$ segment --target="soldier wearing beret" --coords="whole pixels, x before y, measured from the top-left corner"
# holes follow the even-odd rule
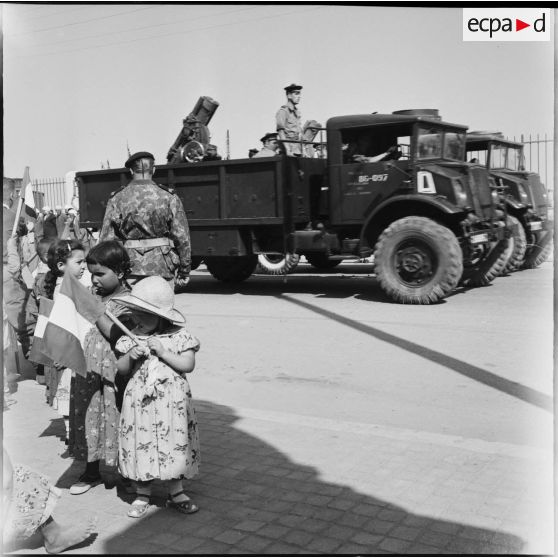
[[[276,115],[276,122],[278,135],[280,140],[300,140],[302,133],[301,115],[297,107],[300,101],[302,86],[293,83],[284,88],[287,96],[287,103],[280,108]],[[300,144],[292,143],[285,143],[286,154],[299,156],[302,155]]]
[[[107,204],[99,241],[116,239],[122,241],[130,256],[133,271],[128,281],[132,284],[146,276],[159,275],[170,281],[174,280],[177,287],[183,287],[188,283],[191,266],[191,253],[189,227],[181,200],[169,187],[156,184],[152,179],[154,171],[154,156],[147,152],[139,152],[130,156],[124,165],[130,170],[132,181],[112,195]]]
[[[267,133],[259,140],[263,143],[263,147],[260,151],[253,155],[253,158],[273,157],[278,155],[277,151],[279,146],[277,138],[278,134],[276,133]]]

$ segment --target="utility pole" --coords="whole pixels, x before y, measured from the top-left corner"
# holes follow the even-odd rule
[[[128,157],[132,156],[131,155],[129,144],[127,139],[127,149]]]
[[[230,138],[229,131],[227,128],[226,137],[226,159],[229,160],[230,160]]]

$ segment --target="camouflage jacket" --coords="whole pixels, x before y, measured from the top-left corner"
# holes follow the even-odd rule
[[[150,180],[132,180],[129,184],[115,193],[108,201],[100,234],[99,241],[116,239],[122,241],[167,238],[173,241],[174,246],[136,247],[126,247],[130,256],[133,275],[159,275],[167,279],[173,278],[176,268],[179,276],[188,276],[191,268],[191,252],[189,228],[182,202],[176,194]]]

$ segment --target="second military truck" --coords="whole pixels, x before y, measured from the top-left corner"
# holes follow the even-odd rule
[[[325,265],[349,258],[374,256],[376,274],[382,289],[396,302],[427,304],[443,299],[462,281],[475,285],[487,284],[502,271],[509,234],[503,212],[497,209],[498,195],[490,186],[486,167],[465,162],[466,126],[442,122],[435,109],[333,117],[326,124],[327,141],[319,151],[328,155],[322,158],[287,156],[159,165],[154,180],[173,187],[183,202],[190,225],[193,262],[203,261],[215,279],[228,282],[245,280],[255,271],[259,253],[279,256],[304,255],[310,262]],[[109,194],[129,182],[128,170],[121,168],[76,173],[83,226],[100,228]]]

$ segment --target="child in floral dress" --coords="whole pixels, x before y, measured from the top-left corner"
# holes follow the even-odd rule
[[[131,309],[135,326],[132,331],[136,340],[126,336],[120,337],[115,349],[122,355],[117,361],[118,373],[125,375],[133,374],[125,390],[120,423],[119,450],[119,468],[122,475],[136,481],[137,495],[128,512],[129,517],[140,518],[148,511],[152,480],[157,479],[167,481],[169,497],[166,505],[186,514],[197,512],[198,508],[184,492],[181,479],[194,477],[198,472],[200,459],[197,423],[186,374],[193,371],[195,364],[195,354],[199,349],[199,341],[179,325],[186,321],[181,313],[174,308],[174,291],[166,280],[158,276],[144,278],[134,286],[130,295],[114,297],[115,301]]]
[[[101,459],[107,466],[116,466],[118,454],[118,430],[120,415],[117,393],[119,387],[116,378],[116,357],[114,351],[114,345],[123,332],[104,314],[86,334],[84,349],[87,367],[86,377],[77,374],[73,377],[70,401],[70,451],[76,459],[86,461],[85,471],[76,483],[71,486],[70,493],[74,495],[82,494],[101,482],[100,467]],[[115,316],[125,321],[121,314],[128,310],[112,301],[114,296],[126,294],[129,290],[125,278],[130,273],[130,261],[127,251],[119,241],[107,241],[97,244],[88,254],[86,260],[91,275],[93,292],[106,304],[106,308]]]
[[[57,554],[86,540],[94,533],[96,525],[96,518],[92,517],[86,522],[67,524],[61,524],[54,520],[52,515],[62,494],[61,490],[52,485],[48,478],[22,465],[13,466],[5,449],[3,457],[3,533],[4,550],[20,541],[28,538],[38,533],[42,536],[44,548],[50,554]]]

